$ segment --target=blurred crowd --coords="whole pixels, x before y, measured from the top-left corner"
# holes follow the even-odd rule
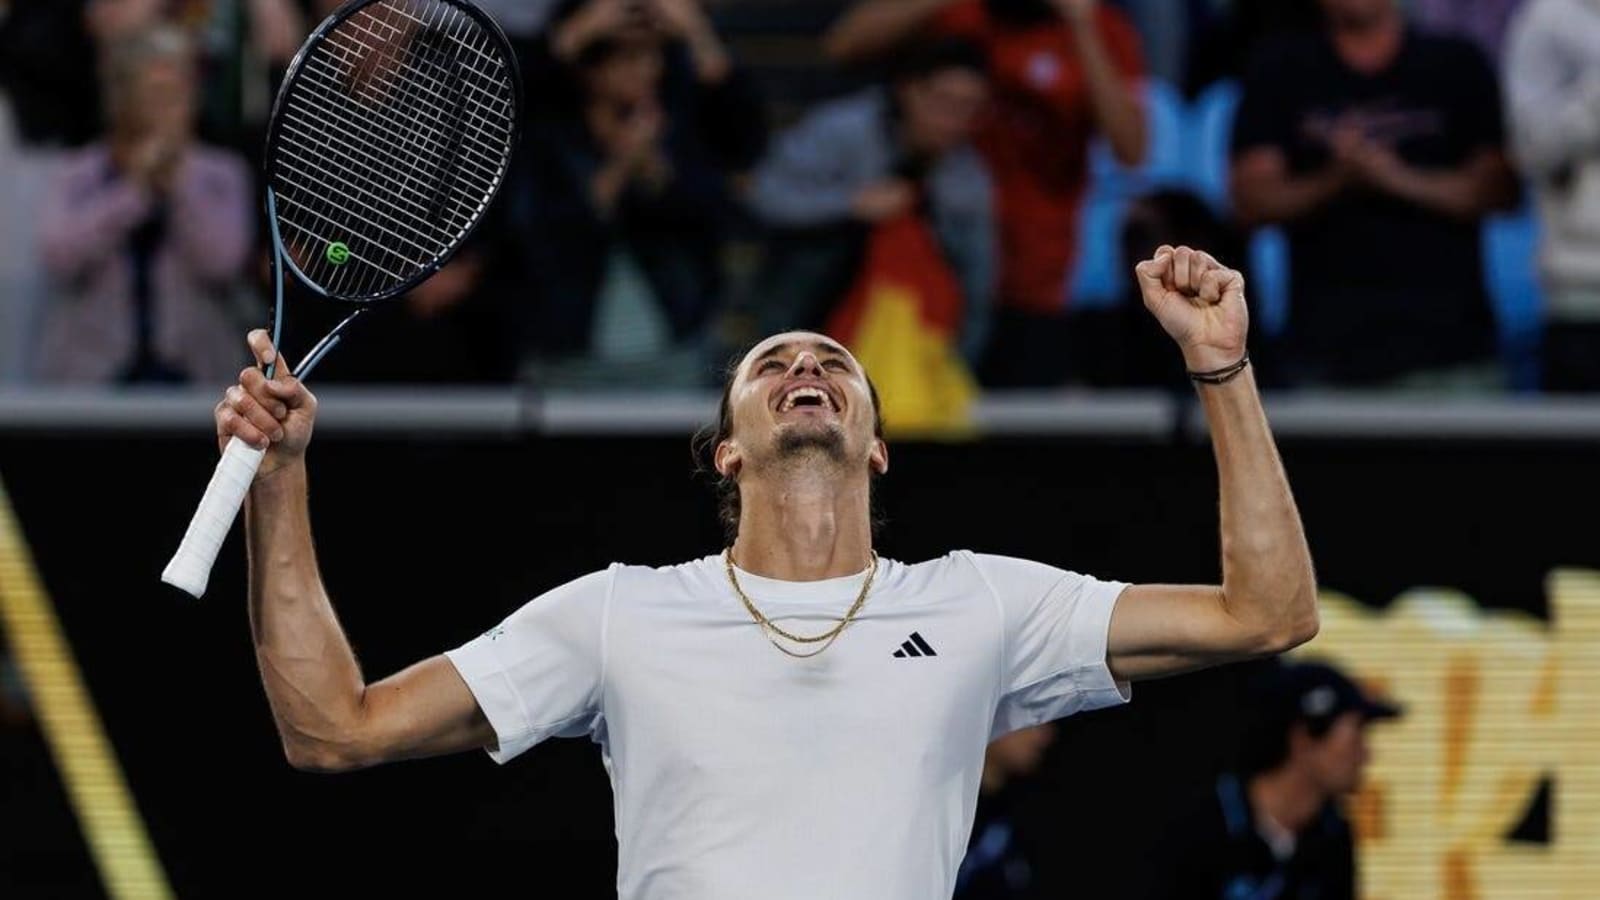
[[[1600,389],[1600,0],[479,0],[505,27],[519,57],[527,102],[520,151],[489,222],[442,272],[366,325],[318,374],[325,380],[513,382],[559,387],[672,388],[711,384],[735,347],[780,328],[822,329],[849,343],[900,399],[899,418],[936,420],[983,388],[1181,386],[1178,356],[1138,307],[1130,264],[1163,243],[1195,243],[1247,272],[1256,313],[1252,356],[1273,387],[1478,392]],[[266,317],[260,155],[273,93],[309,28],[338,5],[330,0],[0,0],[0,383],[226,383],[245,361],[241,335]],[[292,305],[310,340],[319,313]]]

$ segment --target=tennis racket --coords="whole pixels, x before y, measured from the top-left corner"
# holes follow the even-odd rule
[[[273,344],[282,336],[284,267],[316,295],[355,305],[355,309],[306,353],[295,373],[303,380],[343,338],[348,328],[380,302],[398,297],[439,271],[477,226],[505,179],[518,134],[521,81],[509,43],[496,23],[467,0],[352,0],[339,8],[308,37],[289,67],[272,112],[265,155],[266,209],[274,252]],[[175,556],[162,573],[162,580],[198,597],[203,594],[215,559],[265,453],[236,438],[230,440]]]

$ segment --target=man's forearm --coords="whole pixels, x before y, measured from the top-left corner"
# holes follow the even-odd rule
[[[702,84],[715,85],[723,83],[731,72],[732,65],[728,52],[713,28],[707,22],[684,37],[697,76]]]
[[[1456,169],[1437,171],[1424,170],[1399,162],[1379,177],[1378,187],[1423,208],[1458,219],[1471,220],[1509,206],[1516,197],[1516,184],[1510,170],[1499,153],[1485,153]]]
[[[1234,173],[1232,194],[1236,211],[1243,224],[1253,226],[1291,222],[1312,214],[1332,201],[1345,188],[1345,179],[1339,171],[1331,167],[1321,172],[1305,176],[1290,176],[1286,174]]]
[[[1273,647],[1292,646],[1310,638],[1317,629],[1316,582],[1304,530],[1262,406],[1252,372],[1248,370],[1222,385],[1201,384],[1199,391],[1209,426],[1219,474],[1222,540],[1223,598],[1229,614]]]
[[[823,39],[824,54],[838,62],[859,62],[886,51],[909,36],[952,0],[867,0],[850,10],[828,30]]]
[[[301,461],[261,477],[251,489],[246,511],[247,544],[249,557],[249,611],[254,645],[264,685],[288,758],[297,766],[331,769],[343,762],[359,721],[364,687],[361,672],[320,580],[310,531],[306,469]]]
[[[1106,135],[1116,159],[1125,166],[1136,166],[1143,162],[1147,148],[1146,129],[1144,113],[1129,84],[1116,69],[1102,40],[1092,15],[1072,24],[1076,47],[1084,66],[1092,109],[1099,128]]]

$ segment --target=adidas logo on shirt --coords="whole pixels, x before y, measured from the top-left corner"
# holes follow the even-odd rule
[[[919,633],[913,632],[900,648],[893,653],[893,657],[900,658],[932,657],[938,654]]]

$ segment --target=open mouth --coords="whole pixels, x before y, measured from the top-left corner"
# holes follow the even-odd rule
[[[785,413],[800,409],[828,410],[835,413],[839,411],[837,402],[824,390],[811,386],[799,386],[784,394],[778,406],[778,412]]]

